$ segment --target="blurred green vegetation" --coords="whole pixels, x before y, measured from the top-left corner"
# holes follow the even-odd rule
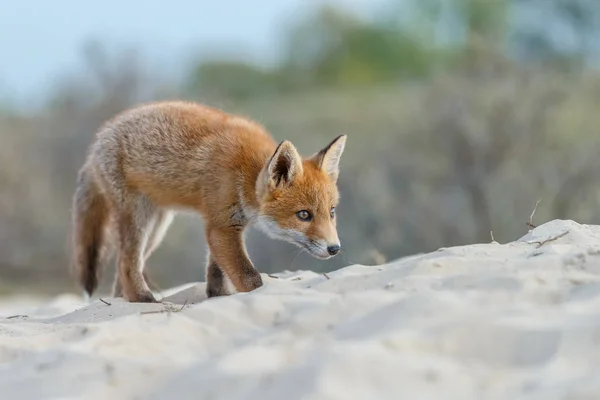
[[[105,119],[138,102],[170,98],[189,98],[241,113],[262,122],[277,139],[291,139],[303,153],[310,154],[341,133],[349,134],[340,180],[339,230],[344,252],[331,261],[318,261],[288,245],[251,233],[248,238],[250,254],[261,272],[300,268],[327,271],[352,263],[372,264],[445,246],[489,241],[492,230],[496,241],[512,241],[527,232],[526,223],[536,201],[542,198],[534,223],[556,218],[573,219],[583,223],[600,223],[600,115],[597,110],[600,99],[600,76],[596,66],[600,2],[593,0],[407,0],[390,2],[375,18],[369,20],[329,6],[317,10],[286,31],[282,60],[272,68],[218,58],[197,62],[182,87],[164,87],[148,76],[135,52],[126,49],[120,57],[110,58],[99,43],[91,43],[82,54],[88,68],[87,74],[60,83],[44,110],[23,116],[6,104],[0,111],[0,279],[29,286],[73,287],[68,277],[70,209],[76,174],[95,131]],[[150,262],[151,273],[163,287],[204,278],[203,230],[198,218],[179,218]],[[104,282],[112,280],[112,265]]]

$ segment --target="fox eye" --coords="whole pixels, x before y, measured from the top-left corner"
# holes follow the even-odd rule
[[[335,213],[336,209],[335,207],[332,207],[330,213],[331,218],[334,218],[335,217]]]
[[[306,210],[302,210],[296,213],[296,214],[299,219],[303,221],[310,221],[312,218],[312,216],[310,212]]]

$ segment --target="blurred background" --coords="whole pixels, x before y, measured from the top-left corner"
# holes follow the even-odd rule
[[[264,124],[278,140],[291,139],[306,156],[323,147],[335,136],[345,132],[349,137],[341,167],[338,224],[344,252],[330,261],[319,261],[283,242],[276,242],[253,230],[248,235],[249,253],[261,272],[303,269],[325,272],[353,263],[372,265],[441,247],[491,241],[490,230],[499,243],[515,240],[528,231],[527,222],[537,200],[542,199],[533,222],[538,224],[554,218],[573,219],[581,223],[600,223],[600,2],[596,0],[271,0],[241,1],[142,0],[96,2],[23,0],[3,3],[0,15],[0,294],[26,290],[49,294],[77,290],[69,276],[70,210],[76,175],[95,132],[104,120],[138,102],[174,98],[196,100],[248,116]],[[205,249],[202,221],[193,215],[180,215],[149,262],[149,271],[160,288],[204,279]],[[114,271],[113,262],[105,271],[102,291],[108,290]]]

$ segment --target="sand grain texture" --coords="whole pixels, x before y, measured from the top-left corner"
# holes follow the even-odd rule
[[[109,305],[97,300],[85,306],[79,298],[67,295],[41,303],[9,299],[0,305],[0,392],[5,399],[258,399],[265,400],[394,399],[599,399],[600,391],[600,227],[556,220],[538,227],[519,240],[506,244],[489,243],[447,248],[378,266],[350,266],[324,276],[306,271],[281,273],[275,278],[264,275],[265,286],[254,292],[204,301],[204,283],[189,285],[166,292],[165,304],[131,304],[108,298]]]

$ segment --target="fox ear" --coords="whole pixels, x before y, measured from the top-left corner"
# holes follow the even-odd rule
[[[286,186],[291,184],[295,178],[303,173],[302,160],[294,145],[288,141],[282,141],[278,146],[268,164],[266,170],[266,178],[268,186],[274,188],[281,185]]]
[[[340,135],[333,140],[330,144],[320,151],[312,156],[311,160],[317,164],[322,170],[328,174],[333,181],[337,181],[339,173],[339,163],[344,150],[347,136],[345,135]]]

